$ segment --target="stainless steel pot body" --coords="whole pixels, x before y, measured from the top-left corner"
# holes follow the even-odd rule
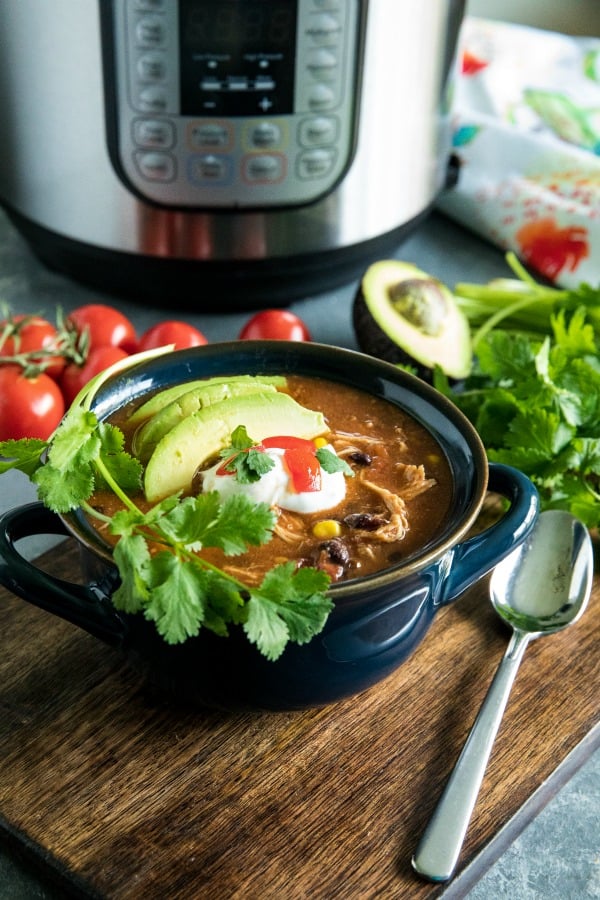
[[[341,0],[353,12],[356,31],[351,84],[354,114],[351,152],[334,185],[314,201],[220,207],[196,194],[194,205],[157,202],[141,197],[119,175],[107,141],[107,107],[111,106],[108,87],[115,78],[107,48],[97,0],[58,0],[41,4],[36,0],[4,0],[0,6],[0,113],[3,147],[0,157],[0,200],[37,250],[60,268],[68,268],[67,252],[85,262],[85,251],[96,252],[95,261],[105,263],[113,253],[125,264],[141,260],[152,262],[182,263],[182,274],[197,272],[199,262],[234,279],[255,269],[285,276],[286,271],[344,269],[352,257],[355,265],[381,248],[381,241],[398,242],[403,231],[427,213],[447,178],[450,144],[447,98],[457,33],[465,5],[460,0]],[[151,265],[131,272],[150,288],[156,271]],[[313,0],[317,7],[334,10],[340,0]],[[139,0],[122,0],[143,7],[155,5]]]

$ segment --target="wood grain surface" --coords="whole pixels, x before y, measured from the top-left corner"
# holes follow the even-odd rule
[[[414,656],[384,682],[361,695],[323,709],[291,713],[230,714],[174,708],[153,693],[117,654],[80,630],[0,590],[0,838],[13,845],[73,895],[108,898],[251,898],[345,898],[430,898],[442,889],[419,879],[411,870],[410,857],[470,728],[507,643],[508,633],[491,610],[484,581],[440,613]],[[596,582],[589,610],[571,630],[531,643],[515,684],[463,850],[458,871],[474,858],[599,721],[600,671],[598,655],[600,588]],[[77,551],[67,542],[43,557],[44,566],[67,580],[76,580]]]

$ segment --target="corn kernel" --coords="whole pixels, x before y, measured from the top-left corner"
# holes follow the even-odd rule
[[[313,527],[312,530],[314,536],[320,539],[326,539],[340,536],[342,530],[340,524],[337,520],[329,519],[318,521]]]
[[[318,437],[313,440],[315,448],[320,449],[326,446],[328,443],[327,439],[324,437]]]

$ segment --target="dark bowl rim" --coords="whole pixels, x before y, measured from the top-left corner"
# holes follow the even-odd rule
[[[465,537],[474,524],[483,503],[488,484],[489,469],[485,448],[473,425],[451,400],[425,381],[391,363],[353,349],[315,342],[296,342],[271,340],[212,342],[186,350],[176,350],[133,365],[114,376],[102,386],[92,406],[93,411],[100,409],[99,418],[104,418],[124,404],[153,390],[148,379],[168,363],[183,368],[200,357],[209,358],[245,353],[257,357],[250,365],[251,371],[261,372],[253,363],[263,357],[285,356],[289,359],[294,356],[313,361],[326,359],[339,364],[342,377],[336,380],[361,388],[343,372],[349,366],[363,366],[382,379],[406,389],[410,394],[432,406],[459,432],[471,452],[476,480],[471,501],[459,522],[449,530],[447,537],[426,550],[379,572],[331,585],[328,590],[338,601],[352,596],[363,589],[373,590],[387,588],[400,579],[421,571],[440,560]],[[71,535],[88,550],[113,565],[112,549],[91,526],[82,526],[86,519],[84,511],[80,509],[60,515]],[[143,375],[142,389],[130,394],[128,386],[134,376]],[[117,403],[108,401],[114,396],[115,386],[124,398]],[[441,442],[437,431],[423,422],[435,439]],[[210,376],[217,371],[198,375],[189,375],[189,379]],[[302,374],[300,369],[293,367],[289,373]],[[410,415],[415,417],[411,410],[405,410]]]

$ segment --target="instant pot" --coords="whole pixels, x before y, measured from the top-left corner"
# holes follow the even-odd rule
[[[352,279],[370,260],[389,253],[426,214],[453,174],[448,103],[457,38],[464,11],[462,0],[55,0],[2,0],[0,7],[0,115],[3,145],[0,157],[0,202],[37,255],[49,266],[105,291],[194,307],[205,312],[231,305],[282,304]]]

